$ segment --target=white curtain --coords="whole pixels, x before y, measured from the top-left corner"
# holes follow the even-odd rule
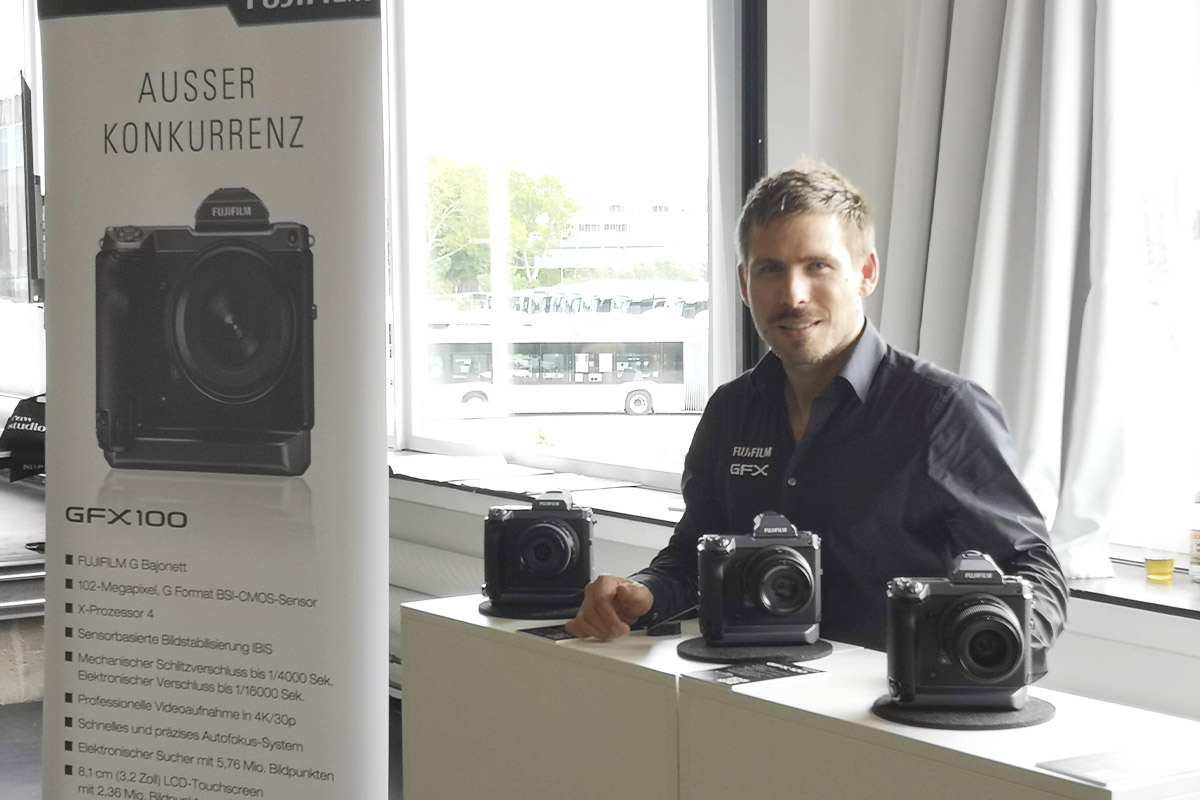
[[[1154,523],[1167,546],[1186,530],[1179,518],[1191,500],[1192,470],[1173,465],[1170,480],[1145,481],[1146,473],[1170,460],[1142,446],[1147,411],[1158,414],[1163,373],[1151,373],[1144,351],[1162,349],[1140,322],[1144,308],[1158,308],[1143,292],[1147,279],[1146,195],[1140,190],[1147,162],[1128,157],[1147,143],[1136,140],[1145,128],[1129,121],[1139,100],[1135,74],[1162,81],[1137,63],[1148,41],[1130,35],[1143,6],[1096,0],[910,0],[908,7],[897,154],[881,328],[890,342],[979,382],[1004,404],[1013,433],[1022,477],[1048,521],[1053,544],[1070,578],[1112,575],[1107,542],[1121,525]],[[1194,21],[1196,10],[1181,2],[1160,8]],[[1132,486],[1154,486],[1160,497],[1132,497]],[[1186,351],[1188,334],[1176,326],[1171,334]],[[1200,43],[1194,29],[1185,40]]]

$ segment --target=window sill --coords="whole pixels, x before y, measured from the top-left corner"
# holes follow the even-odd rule
[[[1182,569],[1177,568],[1171,581],[1155,582],[1146,578],[1143,565],[1137,560],[1139,553],[1137,548],[1120,545],[1110,545],[1110,551],[1114,565],[1115,577],[1076,580],[1068,581],[1072,597],[1147,611],[1200,620],[1200,583],[1192,582],[1187,572],[1185,560]]]
[[[393,450],[388,457],[389,468],[394,478],[453,488],[500,499],[529,502],[536,495],[549,490],[562,489],[570,491],[573,503],[591,508],[598,513],[626,520],[672,527],[682,517],[683,503],[680,493],[642,486],[633,482],[523,466],[509,463],[501,456],[449,456]]]

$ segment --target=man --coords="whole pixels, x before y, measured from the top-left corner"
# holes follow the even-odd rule
[[[1034,678],[1045,673],[1045,651],[1063,627],[1067,589],[1058,561],[1048,545],[1044,520],[1014,471],[1011,440],[998,403],[976,384],[887,346],[864,314],[862,300],[873,292],[879,277],[872,213],[863,196],[837,172],[824,164],[808,164],[761,179],[748,197],[738,224],[740,294],[770,352],[751,370],[715,391],[706,408],[685,461],[681,490],[687,507],[670,541],[645,570],[628,579],[604,574],[589,585],[582,608],[567,627],[574,635],[609,639],[680,613],[697,603],[697,538],[703,534],[749,534],[754,516],[769,509],[784,514],[796,527],[822,536],[822,637],[882,650],[886,648],[886,581],[895,576],[947,576],[951,558],[971,548],[991,555],[1006,573],[1029,578],[1035,595]]]

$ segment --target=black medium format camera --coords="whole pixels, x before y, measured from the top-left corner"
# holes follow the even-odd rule
[[[313,265],[308,228],[298,223],[271,223],[263,202],[246,188],[215,190],[197,208],[195,226],[108,227],[96,258],[96,439],[112,467],[280,475],[301,475],[310,464],[310,433],[314,418],[313,338]]]
[[[484,533],[485,579],[482,591],[494,605],[578,606],[582,603],[585,588],[591,579],[591,538],[594,519],[592,509],[573,505],[568,491],[550,491],[535,497],[531,508],[516,506],[499,506],[491,508],[485,520]]]
[[[896,703],[912,706],[1018,708],[1023,706],[1031,676],[1031,636],[1033,599],[1030,585],[1024,578],[1004,575],[992,558],[978,551],[966,551],[954,560],[950,578],[895,578],[887,584],[888,606],[887,654],[889,692]]]
[[[705,535],[699,539],[699,619],[701,632],[707,644],[717,646],[813,644],[818,640],[821,613],[820,564],[820,536],[807,531],[799,531],[781,514],[766,511],[755,518],[752,535]]]

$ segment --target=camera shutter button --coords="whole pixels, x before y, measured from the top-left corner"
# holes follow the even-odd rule
[[[124,242],[131,242],[136,241],[142,237],[143,232],[141,228],[137,226],[122,226],[114,229],[114,237],[117,241]]]

